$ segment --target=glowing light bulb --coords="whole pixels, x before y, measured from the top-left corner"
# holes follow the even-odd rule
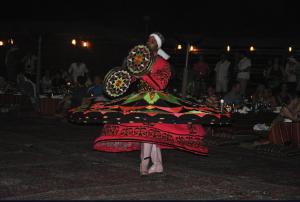
[[[229,51],[230,53],[230,46],[228,45],[226,49],[228,53]]]
[[[76,39],[72,39],[71,43],[73,43],[71,44],[75,46],[77,43]]]

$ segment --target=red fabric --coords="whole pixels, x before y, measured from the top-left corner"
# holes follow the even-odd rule
[[[290,123],[286,122],[279,122],[273,125],[269,134],[269,142],[272,144],[284,145],[289,142],[294,145],[298,147],[300,147],[300,122],[294,122]]]
[[[142,79],[148,83],[150,87],[151,87],[155,90],[163,90],[167,85],[171,75],[170,66],[168,62],[161,57],[159,56],[157,56],[155,61],[152,65],[152,69],[150,73],[143,76]]]
[[[199,125],[177,124],[147,123],[126,123],[124,124],[105,124],[103,130],[102,135],[95,140],[94,149],[99,151],[114,152],[122,152],[140,150],[140,142],[147,142],[156,144],[163,149],[174,149],[176,148],[202,155],[207,155],[208,151],[206,145],[205,147],[203,141],[205,134],[205,130]],[[143,76],[142,79],[147,82],[149,86],[156,90],[163,90],[167,85],[171,75],[170,66],[168,62],[158,55],[152,65],[151,73]]]
[[[102,135],[95,140],[94,149],[99,151],[114,152],[121,152],[139,150],[141,142],[148,142],[153,143],[159,145],[163,149],[173,149],[177,148],[183,150],[191,152],[196,154],[207,155],[208,151],[203,141],[205,135],[205,131],[202,126],[198,125],[178,124],[165,124],[159,123],[155,124],[133,123],[126,124],[106,124],[103,129]]]

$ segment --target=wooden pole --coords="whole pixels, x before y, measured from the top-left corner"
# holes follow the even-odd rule
[[[42,41],[42,37],[40,34],[38,41],[38,57],[37,61],[36,78],[36,90],[37,102],[37,106],[39,106],[39,101],[40,89],[41,67],[41,55]]]
[[[190,45],[191,44],[187,43],[186,50],[186,54],[185,65],[183,75],[182,88],[181,95],[182,93],[182,98],[185,98],[186,96],[186,92],[188,77],[188,67],[189,53]]]

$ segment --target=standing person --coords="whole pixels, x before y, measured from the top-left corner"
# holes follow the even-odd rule
[[[89,72],[87,68],[86,64],[81,61],[77,62],[75,62],[70,65],[68,72],[70,73],[72,80],[72,82],[77,83],[77,79],[79,76],[83,76],[86,77],[88,72]]]
[[[36,71],[38,59],[38,57],[30,51],[24,56],[26,57],[23,57],[22,61],[24,65],[24,69],[25,75],[31,79],[31,80],[35,81],[36,77]]]
[[[274,59],[271,65],[267,70],[266,75],[268,86],[272,88],[273,89],[275,89],[279,87],[281,82],[282,82],[285,74],[283,67],[279,62],[279,58],[274,58]]]
[[[225,93],[227,92],[228,80],[228,71],[231,64],[230,60],[229,62],[226,55],[224,54],[222,54],[220,58],[220,61],[216,64],[215,68],[216,76],[216,92],[219,93]]]
[[[285,67],[285,71],[287,78],[287,82],[290,89],[295,92],[296,90],[297,79],[296,74],[297,66],[299,65],[297,60],[293,57],[289,57],[287,60],[287,62]]]
[[[250,78],[250,71],[251,65],[252,67],[251,61],[246,55],[246,53],[242,52],[240,54],[240,60],[238,64],[238,69],[237,80],[240,82],[241,86],[241,94],[244,96],[246,93],[247,85]]]
[[[124,122],[116,124],[105,124],[103,128],[102,135],[95,140],[94,149],[100,151],[115,152],[132,151],[141,149],[140,159],[141,157],[140,169],[140,173],[142,176],[154,173],[161,173],[164,171],[161,152],[162,147],[172,149],[176,148],[202,155],[207,155],[208,150],[203,141],[205,131],[201,125],[197,124],[175,124],[171,123],[144,121],[147,119],[142,119],[139,117],[133,117],[131,121]],[[170,65],[167,60],[170,57],[160,48],[164,42],[164,37],[159,33],[154,33],[149,36],[147,43],[147,46],[153,54],[154,58],[150,72],[136,78],[139,83],[139,90],[138,94],[129,95],[125,100],[132,100],[133,104],[132,109],[135,107],[141,107],[135,105],[136,98],[141,97],[144,99],[149,95],[148,103],[150,103],[147,107],[161,107],[167,110],[165,105],[159,106],[161,102],[174,104],[176,98],[169,94],[162,92],[166,87],[171,76]],[[128,103],[123,105],[119,105],[119,109],[128,107]],[[135,109],[127,113],[134,113]],[[170,109],[168,114],[172,114],[171,109]],[[150,162],[152,162],[151,168],[150,166]],[[142,100],[144,103],[146,100]]]
[[[50,71],[48,70],[46,70],[44,75],[43,76],[41,80],[41,88],[43,93],[46,93],[52,90],[51,87],[52,89],[52,81],[50,75]]]
[[[202,95],[206,93],[206,86],[209,79],[209,67],[207,63],[206,64],[205,59],[203,55],[199,55],[199,57],[196,63],[194,64],[193,65],[193,69],[195,74],[193,76],[192,82],[196,83],[195,84],[195,86],[193,90],[195,92],[191,93],[196,97],[199,97],[199,95]]]
[[[21,64],[21,57],[20,50],[17,45],[13,44],[9,46],[5,56],[5,63],[7,76],[7,80],[10,82],[16,82],[17,78],[17,74],[23,69],[20,68]]]

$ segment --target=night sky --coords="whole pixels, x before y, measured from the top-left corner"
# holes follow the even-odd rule
[[[88,22],[97,25],[109,28],[119,28],[126,29],[130,31],[143,32],[147,29],[150,31],[158,31],[168,34],[201,34],[213,36],[243,35],[268,36],[298,36],[300,33],[300,25],[299,21],[297,1],[287,0],[276,1],[272,0],[234,1],[209,0],[205,1],[201,0],[183,0],[175,2],[170,0],[140,1],[135,0],[83,1],[66,1],[50,0],[40,1],[27,0],[7,3],[2,7],[0,17],[2,22],[12,22],[12,24],[16,24],[29,21],[50,22],[56,21],[63,22]]]

